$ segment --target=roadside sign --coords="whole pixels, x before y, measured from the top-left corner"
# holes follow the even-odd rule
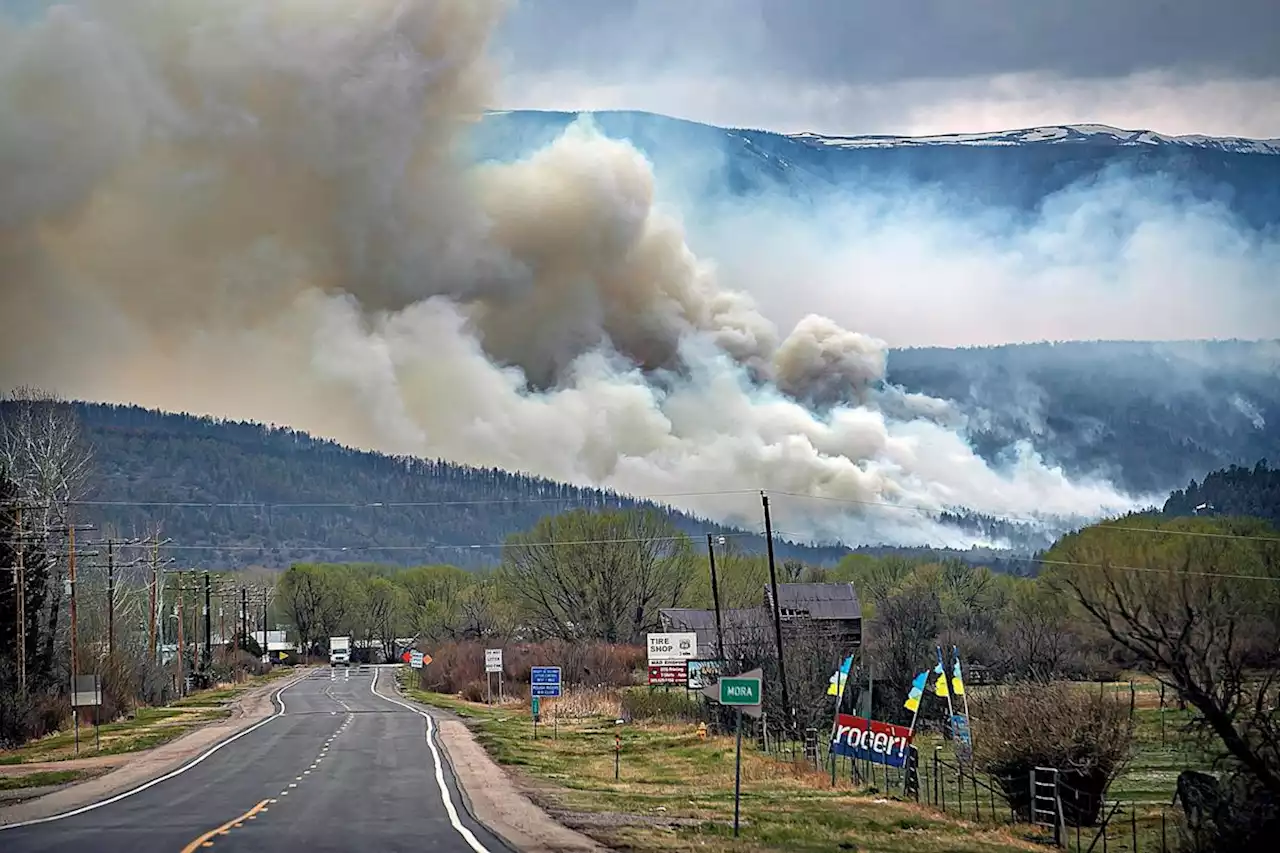
[[[671,663],[648,664],[648,686],[685,686],[687,682],[687,672],[685,662]]]
[[[887,766],[902,768],[907,764],[913,733],[909,728],[840,713],[837,717],[835,730],[830,748],[832,754],[846,756]]]
[[[420,651],[414,650],[410,652],[410,665],[412,668],[419,669],[423,668],[424,664],[424,654]]]
[[[73,708],[78,707],[93,707],[102,705],[101,678],[96,675],[76,675],[72,683],[71,704]]]
[[[428,654],[423,653],[423,666],[429,666],[433,662],[433,658]]]
[[[762,688],[763,674],[762,669],[758,668],[738,675],[721,677],[718,681],[703,688],[701,694],[726,706],[738,708],[745,714],[754,718],[759,718],[763,712],[762,699]]]
[[[954,714],[951,719],[954,750],[958,760],[962,763],[968,763],[972,758],[972,737],[967,716],[963,714]]]
[[[684,632],[680,633],[647,633],[647,660],[650,665],[665,663],[680,663],[697,657],[697,633]]]
[[[716,682],[720,676],[720,660],[689,660],[686,665],[687,680],[686,687],[690,690],[700,690]]]
[[[406,650],[401,656],[401,661],[404,663],[409,663],[411,660],[411,655],[410,651]]]
[[[534,695],[531,702],[532,708],[532,713],[536,719],[540,715],[541,705],[540,696]]]
[[[503,670],[503,653],[501,648],[496,649],[485,649],[485,663],[486,673],[501,673]]]
[[[288,652],[284,651],[277,651],[278,660],[282,661],[287,660],[289,656]]]
[[[531,668],[531,695],[537,697],[561,697],[561,668],[557,666],[537,666]]]
[[[761,682],[759,678],[739,677],[723,677],[718,682],[720,704],[727,706],[752,706],[761,704]]]

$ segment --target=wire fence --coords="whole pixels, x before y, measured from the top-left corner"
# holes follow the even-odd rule
[[[824,736],[813,728],[798,738],[775,737],[765,726],[756,726],[756,747],[783,762],[807,764],[814,771],[829,774],[832,785],[847,784],[889,797],[919,803],[949,815],[987,826],[1016,826],[1023,836],[1076,853],[1174,853],[1184,849],[1184,810],[1168,802],[1114,799],[1070,785],[1056,768],[1036,767],[1024,775],[999,776],[975,771],[971,765],[944,757],[941,746],[922,756],[913,748],[905,767],[895,767],[828,753]]]

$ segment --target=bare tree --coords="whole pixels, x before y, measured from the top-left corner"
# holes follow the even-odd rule
[[[890,596],[878,604],[874,621],[869,630],[869,652],[877,667],[878,672],[891,687],[894,696],[905,696],[915,675],[934,657],[934,645],[940,629],[940,606],[937,594],[925,586],[912,585]]]
[[[1275,711],[1280,695],[1280,545],[1264,541],[1271,532],[1264,524],[1247,521],[1184,519],[1164,523],[1143,519],[1143,525],[1167,528],[1171,534],[1157,539],[1099,525],[1064,539],[1051,555],[1051,559],[1081,565],[1058,571],[1055,579],[1071,592],[1083,611],[1119,646],[1147,665],[1199,713],[1202,726],[1217,737],[1225,754],[1275,796],[1280,796],[1280,724]]]
[[[1005,672],[1017,678],[1044,682],[1064,674],[1078,662],[1081,644],[1079,633],[1072,624],[1069,600],[1058,591],[1036,582],[1026,582],[1015,589],[1001,619],[999,648],[1003,651],[1001,667]]]
[[[33,686],[47,685],[56,679],[61,614],[64,594],[65,563],[47,557],[48,549],[26,549],[29,543],[48,540],[53,530],[70,520],[73,502],[83,497],[92,468],[92,452],[83,438],[73,407],[55,396],[33,388],[21,388],[0,399],[0,478],[11,483],[16,493],[16,506],[22,506],[22,524],[17,536],[30,558],[25,561],[26,581],[23,586],[31,640],[28,676]]]
[[[524,620],[543,635],[569,640],[598,639],[608,642],[640,642],[646,633],[659,627],[658,609],[678,605],[692,574],[695,561],[689,540],[660,515],[652,511],[575,511],[540,521],[531,531],[513,536],[504,548],[501,574]]]

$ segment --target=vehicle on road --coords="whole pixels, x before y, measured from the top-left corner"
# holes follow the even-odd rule
[[[329,642],[331,666],[344,666],[349,667],[351,663],[351,638],[348,636],[340,636],[338,637],[330,637]]]

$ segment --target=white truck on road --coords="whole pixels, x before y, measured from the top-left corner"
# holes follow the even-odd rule
[[[330,637],[329,642],[331,666],[350,666],[351,658],[351,644],[349,636],[341,636],[337,637]]]

